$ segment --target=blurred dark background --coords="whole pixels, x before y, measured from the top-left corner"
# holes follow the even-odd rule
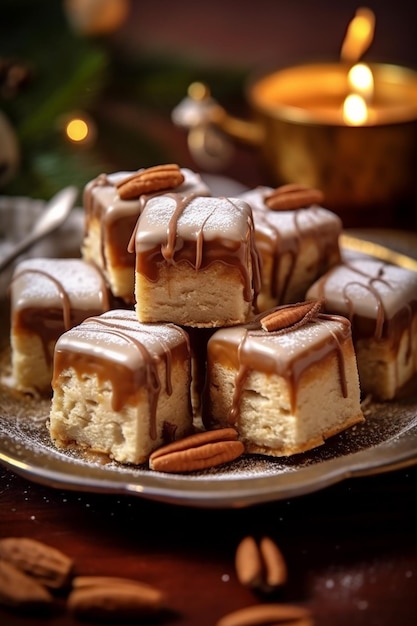
[[[255,2],[214,0],[204,3],[185,0],[2,0],[0,12],[0,194],[23,195],[45,198],[64,185],[75,182],[80,188],[97,173],[143,167],[163,162],[177,162],[182,166],[198,169],[188,151],[185,132],[171,123],[171,111],[185,95],[190,82],[201,80],[210,85],[213,96],[231,112],[241,115],[248,113],[244,95],[245,84],[253,73],[303,61],[337,60],[348,24],[361,4],[348,0],[329,1],[323,0],[259,0]],[[386,62],[417,68],[416,24],[417,6],[405,0],[389,4],[381,0],[365,3],[376,15],[375,38],[364,60]],[[237,148],[233,159],[220,173],[249,186],[268,182],[256,155],[249,149]],[[73,143],[64,135],[65,121],[76,115],[85,115],[93,132],[91,141]]]

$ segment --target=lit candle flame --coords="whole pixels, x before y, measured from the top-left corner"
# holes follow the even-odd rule
[[[373,95],[374,85],[372,70],[366,64],[360,63],[353,66],[348,73],[348,81],[352,92],[359,94],[369,103]]]
[[[372,10],[365,8],[359,8],[354,17],[349,24],[347,30],[341,49],[341,60],[348,63],[352,64],[356,63],[364,54],[371,44],[374,36],[375,24],[375,16]]]
[[[348,73],[348,80],[349,92],[343,104],[343,116],[345,123],[352,125],[362,125],[369,119],[369,105],[372,99],[374,90],[374,83],[371,69],[365,64],[357,62],[369,47],[373,39],[375,27],[375,15],[370,9],[362,8],[357,10],[355,16],[348,26],[341,52],[341,60],[353,65]]]
[[[345,99],[343,106],[343,116],[345,123],[352,125],[360,125],[364,123],[368,120],[369,114],[368,104],[372,101],[374,86],[373,75],[371,70],[366,64],[355,64],[348,73],[348,81],[351,93]]]
[[[363,97],[357,94],[351,94],[346,97],[343,106],[343,116],[345,123],[350,125],[357,126],[364,124],[368,118],[368,108],[366,103]]]

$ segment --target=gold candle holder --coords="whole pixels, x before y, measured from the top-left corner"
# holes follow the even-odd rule
[[[227,147],[226,136],[256,148],[265,166],[268,177],[265,182],[271,184],[299,183],[321,189],[324,193],[326,206],[342,216],[346,226],[394,226],[399,209],[412,206],[416,199],[414,177],[417,164],[417,73],[411,69],[395,65],[376,63],[365,67],[372,81],[367,86],[351,83],[351,71],[372,41],[375,17],[370,9],[359,9],[349,25],[342,47],[340,61],[332,63],[308,63],[281,69],[252,80],[247,86],[246,97],[251,113],[249,121],[230,116],[211,96],[208,87],[198,82],[190,86],[188,96],[173,113],[174,122],[189,128],[189,146],[196,160],[204,166],[209,155],[213,165],[213,150],[217,149],[218,160],[223,159]],[[361,115],[351,117],[347,104],[352,94],[362,107]]]

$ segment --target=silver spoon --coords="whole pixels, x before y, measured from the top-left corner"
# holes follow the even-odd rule
[[[0,272],[3,270],[19,256],[29,248],[55,230],[65,221],[73,207],[79,190],[74,186],[68,186],[60,191],[49,201],[40,217],[29,234],[16,244],[5,256],[0,259]]]

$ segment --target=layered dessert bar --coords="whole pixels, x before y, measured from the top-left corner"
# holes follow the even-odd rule
[[[353,339],[357,356],[362,394],[371,394],[375,399],[390,400],[397,397],[407,383],[412,380],[417,370],[417,273],[403,268],[372,259],[358,258],[339,265],[330,270],[314,283],[307,292],[307,298],[323,298],[326,311],[346,316],[351,321]]]
[[[340,218],[330,211],[317,204],[321,199],[321,194],[316,190],[295,185],[286,185],[276,189],[260,186],[244,193],[239,196],[249,203],[252,209],[255,228],[255,240],[262,260],[261,289],[258,298],[258,310],[263,311],[278,305],[297,302],[303,299],[307,288],[325,271],[340,261],[339,236],[343,227]]]
[[[62,335],[57,342],[54,355],[53,392],[49,427],[52,441],[59,447],[71,446],[106,455],[122,463],[139,464],[146,462],[151,452],[162,445],[190,434],[193,425],[190,393],[191,377],[191,361],[188,335],[183,329],[172,324],[140,324],[133,310],[116,309],[96,317],[90,318]]]
[[[188,195],[192,194],[205,196],[211,193],[199,175],[190,170],[169,164],[150,168],[144,168],[134,172],[118,172],[106,175],[102,174],[87,184],[84,190],[83,199],[85,214],[85,230],[82,248],[82,255],[85,260],[93,262],[101,269],[113,294],[127,303],[134,304],[134,275],[135,257],[133,253],[128,251],[129,242],[142,209],[150,197],[172,190]]]
[[[133,240],[136,257],[135,285],[136,309],[139,322],[156,322],[169,321],[185,326],[206,328],[232,325],[245,322],[253,318],[260,281],[259,257],[255,244],[251,207],[241,199],[222,197],[195,197],[179,193],[165,193],[148,201],[141,213]]]
[[[354,425],[363,421],[357,366],[349,322],[345,317],[312,314],[315,304],[308,303],[280,307],[258,318],[259,323],[219,329],[210,338],[207,349],[207,376],[203,420],[207,429],[230,426],[236,427],[247,452],[273,456],[287,456],[304,452],[322,444],[328,438]]]
[[[15,268],[10,288],[11,308],[11,353],[13,378],[17,389],[36,392],[51,394],[52,365],[55,343],[60,335],[89,316],[101,314],[110,308],[110,295],[103,277],[96,267],[80,259],[68,259],[34,258],[21,261]]]

